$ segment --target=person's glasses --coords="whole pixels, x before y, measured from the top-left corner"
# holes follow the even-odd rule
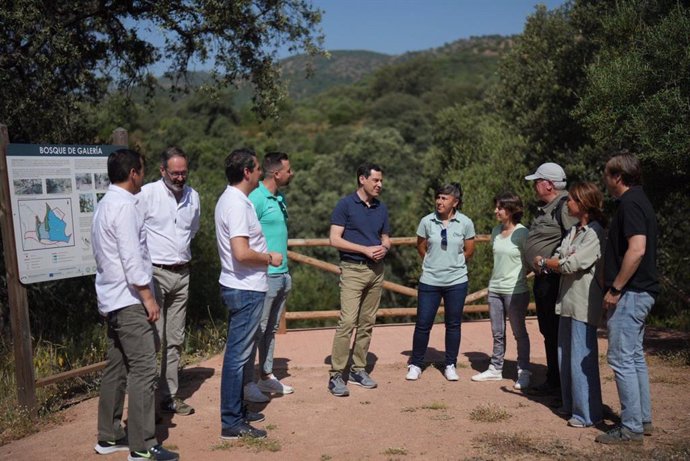
[[[446,248],[447,246],[447,229],[445,228],[444,227],[441,231],[441,244],[442,248]]]
[[[166,169],[167,174],[172,177],[182,178],[186,178],[188,174],[189,173],[185,171],[181,172],[174,172],[167,170]]]

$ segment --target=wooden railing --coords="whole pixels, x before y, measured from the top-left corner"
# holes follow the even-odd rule
[[[288,330],[286,322],[300,320],[314,320],[333,319],[339,317],[339,310],[299,311],[285,311],[278,333],[284,333]],[[290,250],[287,257],[292,261],[311,266],[321,270],[340,275],[340,269],[338,265],[327,262]],[[488,313],[488,304],[470,304],[487,296],[489,290],[485,288],[467,295],[465,303],[464,313]],[[393,308],[380,308],[377,313],[377,317],[408,317],[416,315],[416,307],[395,307]],[[330,246],[329,239],[288,239],[288,248]],[[418,290],[385,280],[382,288],[396,293],[416,298]],[[417,237],[391,238],[391,245],[416,245]],[[490,242],[490,235],[477,235],[474,241],[484,243]],[[444,313],[443,304],[439,309],[439,315]],[[529,309],[534,311],[535,307],[531,302]]]
[[[333,319],[339,317],[339,310],[321,310],[319,311],[300,311],[286,312],[281,320],[279,333],[285,333],[287,329],[287,321],[304,320],[314,320]],[[106,361],[97,363],[36,380],[36,387],[41,387],[101,370],[105,367]],[[340,274],[340,266],[292,251],[288,251],[288,256],[290,260],[315,267],[322,270],[336,274]],[[377,317],[410,317],[416,315],[416,307],[395,307],[378,309]],[[328,239],[290,239],[287,245],[292,248],[301,247],[330,246]],[[383,288],[406,296],[417,297],[417,290],[389,281],[384,281]],[[485,303],[478,305],[465,305],[464,313],[488,313],[488,307]],[[416,237],[391,238],[392,245],[416,245]],[[489,290],[485,288],[470,294],[466,298],[466,303],[471,303],[485,297]],[[474,241],[486,243],[490,240],[488,235],[478,235]],[[440,315],[444,312],[442,304],[438,311]],[[534,310],[534,305],[530,304],[530,309]]]

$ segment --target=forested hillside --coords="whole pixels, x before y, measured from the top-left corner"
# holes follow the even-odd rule
[[[111,120],[103,125],[102,137],[107,136],[118,117],[127,119],[131,140],[155,163],[158,153],[166,144],[179,144],[190,154],[192,171],[189,181],[202,194],[203,208],[202,229],[194,244],[193,319],[203,322],[211,315],[222,319],[223,313],[216,294],[219,263],[216,253],[213,226],[213,207],[225,184],[221,162],[232,148],[247,145],[260,152],[282,150],[289,153],[296,176],[286,193],[289,205],[291,238],[327,237],[331,210],[339,197],[355,189],[355,169],[364,160],[376,161],[383,166],[385,173],[385,190],[383,198],[390,208],[395,236],[413,236],[419,217],[431,209],[430,187],[440,181],[460,178],[451,174],[431,177],[425,172],[424,159],[434,144],[437,118],[445,108],[480,103],[491,83],[495,83],[499,57],[510,48],[510,38],[490,37],[463,41],[434,50],[395,57],[357,51],[332,53],[329,59],[319,58],[314,63],[315,77],[305,81],[300,73],[306,57],[291,58],[280,64],[292,97],[284,102],[281,119],[270,121],[257,121],[248,109],[243,91],[212,94],[202,89],[173,101],[162,93],[149,106],[140,103],[122,110],[113,99],[110,106],[116,111],[98,110],[99,115]],[[338,308],[337,277],[293,264],[294,291],[288,305],[290,310],[319,310]],[[397,248],[390,257],[389,279],[415,286],[419,269],[418,255],[410,248]],[[329,248],[309,250],[311,254],[336,262],[338,253]],[[414,300],[388,295],[384,301],[387,306],[414,305]],[[482,280],[477,285],[486,281],[486,268],[480,268]],[[490,203],[486,203],[482,213],[490,209]],[[128,115],[114,115],[125,109]],[[152,169],[151,180],[158,174]]]
[[[202,85],[190,93],[170,97],[161,89],[151,101],[114,92],[99,105],[79,107],[85,139],[55,139],[51,142],[107,142],[111,131],[120,125],[129,131],[131,145],[144,152],[153,166],[161,149],[170,144],[180,145],[191,157],[190,183],[202,196],[202,228],[194,243],[189,350],[204,346],[214,332],[222,331],[225,315],[218,300],[218,262],[213,226],[214,203],[225,186],[222,162],[231,149],[246,145],[261,153],[278,149],[289,153],[296,175],[288,189],[290,237],[327,237],[330,213],[338,198],[356,188],[355,169],[364,159],[382,164],[385,173],[383,199],[390,208],[394,236],[413,236],[420,218],[432,210],[432,189],[441,182],[460,181],[465,191],[463,212],[473,220],[478,233],[488,233],[494,224],[492,197],[507,188],[518,193],[534,208],[534,196],[524,177],[544,161],[555,161],[564,166],[570,181],[591,180],[600,183],[604,164],[613,149],[627,148],[638,153],[643,162],[647,190],[657,210],[660,228],[659,262],[664,290],[652,313],[654,321],[688,329],[690,225],[686,218],[690,209],[690,8],[686,3],[668,0],[590,1],[581,0],[554,11],[540,9],[529,18],[523,34],[515,37],[483,37],[455,42],[433,50],[392,57],[363,52],[334,52],[329,61],[319,58],[314,62],[315,76],[303,82],[302,56],[285,61],[282,66],[291,96],[279,102],[279,118],[260,121],[250,109],[243,91],[213,91]],[[81,363],[80,351],[90,350],[95,359],[101,352],[92,279],[82,279],[31,287],[32,327],[35,336],[65,345],[63,354]],[[292,264],[294,284],[288,310],[334,309],[338,307],[337,277]],[[420,271],[420,259],[411,247],[396,247],[388,258],[387,279],[414,287]],[[490,254],[483,245],[470,265],[470,291],[485,288],[490,270]],[[414,305],[414,301],[387,293],[382,302],[383,307]],[[335,262],[338,254],[330,248],[317,248],[308,253]],[[149,168],[150,181],[156,178],[156,168]]]

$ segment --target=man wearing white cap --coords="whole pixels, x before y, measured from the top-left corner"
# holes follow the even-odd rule
[[[541,261],[552,256],[568,229],[577,222],[577,219],[569,215],[564,204],[567,199],[566,184],[566,175],[562,167],[555,163],[548,162],[540,165],[536,172],[524,178],[529,181],[534,181],[533,186],[539,202],[538,211],[530,227],[528,238],[525,245],[525,261],[535,273],[534,294],[540,331],[544,338],[547,367],[546,381],[532,389],[537,392],[557,395],[560,388],[560,378],[558,364],[558,332],[559,316],[554,312],[559,288],[560,274],[548,272],[543,265],[536,265],[534,261]]]

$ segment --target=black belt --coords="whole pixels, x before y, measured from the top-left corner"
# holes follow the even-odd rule
[[[187,263],[184,263],[169,265],[162,264],[152,263],[153,266],[158,268],[174,272],[178,272],[183,270],[189,268],[190,262],[185,262]]]

